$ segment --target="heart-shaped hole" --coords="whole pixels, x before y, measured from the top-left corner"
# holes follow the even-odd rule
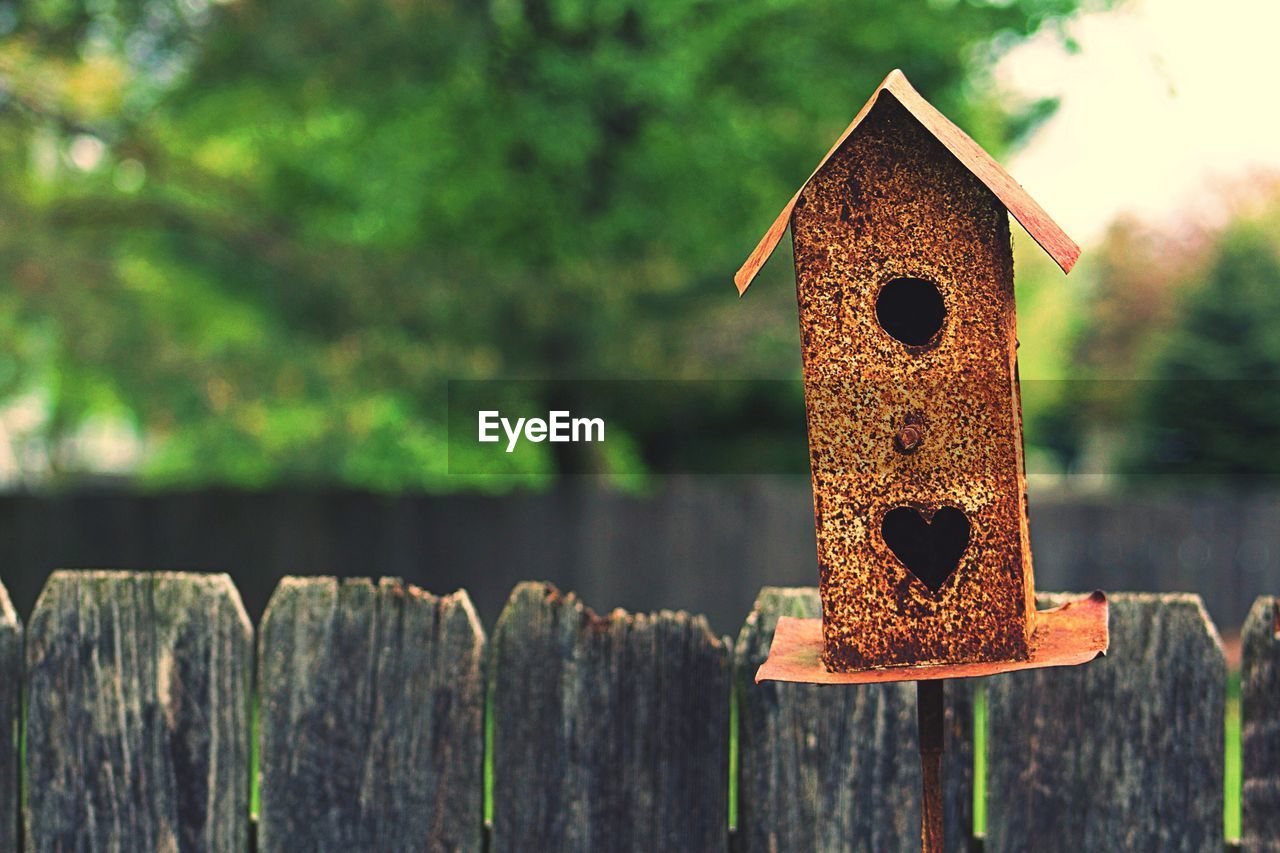
[[[882,523],[882,537],[899,561],[934,593],[938,592],[957,567],[960,559],[967,547],[970,535],[970,523],[962,511],[953,507],[941,507],[928,519],[917,509],[910,507],[898,507],[885,514]]]

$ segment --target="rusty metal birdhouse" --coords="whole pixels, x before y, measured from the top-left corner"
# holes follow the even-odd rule
[[[793,237],[823,614],[821,623],[783,619],[761,678],[829,682],[953,677],[1086,661],[1106,647],[1106,605],[1100,595],[1058,611],[1036,612],[1026,505],[1011,239],[1008,214],[1012,214],[1066,273],[1080,254],[1076,245],[992,158],[918,94],[899,70],[889,75],[779,216],[734,279],[743,293],[790,226]]]

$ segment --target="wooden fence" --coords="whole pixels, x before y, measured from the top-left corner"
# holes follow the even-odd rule
[[[485,625],[492,626],[516,582],[532,576],[578,592],[586,601],[616,603],[637,611],[679,608],[704,614],[717,633],[734,633],[763,585],[810,585],[816,578],[812,491],[808,474],[797,477],[669,477],[642,494],[619,493],[577,478],[544,492],[420,495],[301,490],[146,492],[106,490],[0,495],[0,568],[19,613],[29,613],[50,572],[60,567],[157,569],[177,567],[198,571],[229,570],[251,619],[257,624],[281,577],[296,573],[395,576],[432,591],[465,587]],[[1241,625],[1255,597],[1280,591],[1280,492],[1069,494],[1032,487],[1029,499],[1036,582],[1044,589],[1114,589],[1198,592],[1213,619],[1230,634]]]
[[[288,578],[278,586],[255,638],[236,589],[226,575],[59,572],[52,575],[24,629],[0,587],[0,728],[14,736],[0,737],[0,850],[75,851],[739,850],[744,851],[917,850],[919,771],[912,684],[841,687],[751,683],[780,615],[816,615],[814,590],[765,588],[734,642],[710,632],[703,617],[671,612],[595,615],[574,596],[540,583],[517,586],[488,640],[465,591],[440,598],[396,581]],[[1112,594],[1112,653],[1084,667],[1030,672],[952,684],[948,694],[948,850],[1222,850],[1226,669],[1218,634],[1195,595]],[[1244,628],[1243,717],[1243,849],[1280,850],[1280,599],[1258,599]],[[985,702],[986,835],[972,839],[977,703]],[[736,773],[736,828],[730,830],[730,775]],[[261,789],[255,815],[251,801],[255,772]]]

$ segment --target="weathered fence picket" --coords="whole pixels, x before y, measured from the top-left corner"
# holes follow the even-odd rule
[[[1246,851],[1280,851],[1280,598],[1264,596],[1255,601],[1242,631],[1243,655],[1241,694],[1242,729],[1242,849]]]
[[[816,588],[764,588],[738,636],[735,659],[739,714],[739,783],[737,845],[743,851],[780,851],[907,850],[919,846],[921,786],[914,683],[849,687],[774,683],[753,684],[754,672],[765,659],[779,616],[818,617],[822,609]],[[945,798],[948,850],[967,850],[972,830],[972,703],[968,683],[948,682]]]
[[[56,572],[50,579],[29,621],[26,646],[27,708],[25,772],[25,834],[27,851],[242,851],[248,846],[248,792],[250,749],[249,694],[252,659],[251,628],[233,584],[226,575],[138,574],[119,572]]]
[[[730,707],[730,663],[727,643],[713,635],[702,617],[679,613],[595,615],[572,595],[563,595],[550,585],[526,583],[516,587],[495,628],[493,639],[493,728],[494,806],[492,850],[664,850],[723,851],[728,845],[727,799]]]
[[[0,850],[18,850],[19,765],[18,732],[22,665],[22,627],[3,584],[0,584]]]
[[[1120,593],[1110,595],[1110,651],[1106,657],[1081,667],[1035,670],[1001,676],[988,680],[987,850],[1087,851],[1112,849],[1178,851],[1221,850],[1223,842],[1223,782],[1226,664],[1219,637],[1196,595]],[[1041,596],[1040,607],[1050,606],[1075,596]]]
[[[260,851],[323,851],[481,850],[483,843],[484,633],[465,591],[441,598],[389,578],[382,581],[284,578],[271,600],[261,626],[259,667],[261,804],[258,837]]]

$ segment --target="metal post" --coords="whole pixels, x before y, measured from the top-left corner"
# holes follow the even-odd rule
[[[923,853],[941,853],[944,849],[943,808],[941,774],[945,727],[944,680],[917,681],[917,702],[920,756],[922,773],[921,836]]]

